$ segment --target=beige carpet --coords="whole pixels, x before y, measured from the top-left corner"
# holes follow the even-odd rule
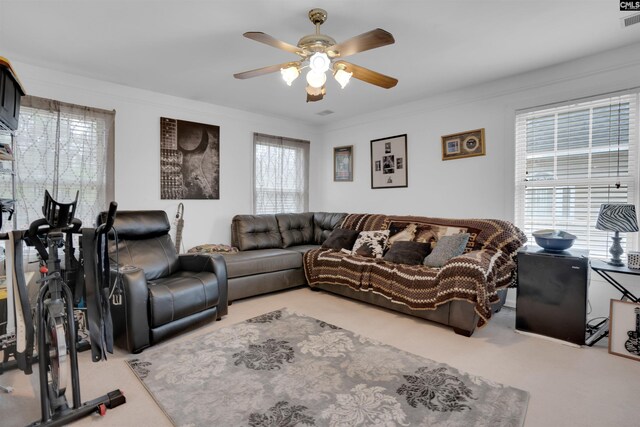
[[[447,363],[463,371],[529,391],[530,397],[525,426],[632,426],[638,423],[636,407],[640,393],[640,363],[608,354],[605,339],[592,348],[576,348],[514,333],[515,312],[506,309],[497,314],[487,326],[468,338],[455,335],[452,329],[322,292],[302,288],[239,301],[230,306],[230,316],[205,328],[214,330],[285,306],[418,355]],[[127,394],[128,403],[109,412],[105,418],[94,417],[82,420],[75,425],[110,426],[171,426],[170,422],[123,361],[128,355],[120,351],[106,362],[90,363],[90,354],[85,352],[80,357],[83,400],[89,400],[119,387]],[[16,370],[0,375],[0,384],[14,386],[13,394],[0,394],[0,417],[2,426],[23,426],[39,417],[38,382],[36,374],[28,377]],[[177,341],[194,334],[202,334],[203,328],[173,339]]]

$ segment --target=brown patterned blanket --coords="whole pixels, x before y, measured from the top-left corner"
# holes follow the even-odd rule
[[[395,216],[364,214],[351,214],[346,217],[340,227],[362,231],[393,229],[397,231],[411,224],[415,224],[419,234],[437,240],[438,233],[467,232],[471,235],[470,242],[465,253],[450,260],[441,268],[391,263],[381,259],[363,257],[334,250],[321,248],[309,251],[304,256],[304,268],[308,283],[312,287],[322,283],[347,286],[354,290],[373,292],[416,310],[432,310],[442,304],[455,299],[466,300],[473,304],[479,317],[478,326],[484,326],[491,316],[491,305],[499,301],[496,290],[511,285],[515,277],[515,259],[517,251],[527,240],[525,235],[511,223],[503,220],[479,219],[452,219],[406,216]]]

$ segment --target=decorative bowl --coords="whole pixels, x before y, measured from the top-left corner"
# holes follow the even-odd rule
[[[542,247],[545,251],[554,252],[560,252],[570,248],[573,244],[577,237],[565,231],[549,229],[544,229],[532,233],[538,246]]]

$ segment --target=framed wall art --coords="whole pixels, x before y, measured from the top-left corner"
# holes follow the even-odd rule
[[[640,304],[632,302],[612,299],[610,307],[609,351],[609,353],[636,360],[640,360]]]
[[[442,160],[446,160],[485,155],[485,137],[484,128],[480,129],[453,134],[447,135],[441,137],[442,145]]]
[[[407,169],[408,165],[407,156],[407,134],[390,137],[371,141],[371,189],[386,188],[408,187],[408,176]]]
[[[334,181],[339,182],[348,182],[353,181],[353,146],[343,146],[341,147],[334,147],[333,151],[334,177]]]
[[[160,123],[161,199],[219,199],[219,140],[220,130],[219,126],[198,123],[162,117]]]

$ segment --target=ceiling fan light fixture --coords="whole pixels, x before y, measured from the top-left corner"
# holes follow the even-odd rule
[[[313,55],[312,55],[309,61],[310,68],[315,71],[323,73],[329,69],[330,65],[330,61],[326,53],[322,52],[317,52]]]
[[[328,70],[344,90],[351,78],[386,89],[394,88],[399,81],[394,78],[343,60],[345,58],[355,54],[396,43],[391,33],[379,28],[358,35],[338,43],[331,37],[320,33],[320,28],[327,18],[327,11],[317,8],[309,11],[308,16],[315,27],[315,33],[303,36],[296,45],[279,40],[265,33],[257,31],[246,32],[242,35],[251,40],[294,54],[298,56],[296,61],[277,64],[234,74],[235,79],[246,79],[280,71],[283,79],[290,87],[294,80],[298,78],[302,71],[307,68],[306,77],[307,102],[322,100],[326,92],[325,87]]]
[[[352,72],[348,72],[344,69],[343,68],[339,68],[334,74],[334,76],[335,80],[339,83],[342,89],[344,89],[346,85],[347,85],[351,78],[353,73]]]
[[[300,72],[299,68],[295,65],[290,66],[285,68],[281,68],[281,74],[283,79],[289,87],[290,86],[291,86],[293,81],[299,76]]]
[[[307,73],[306,78],[307,82],[311,87],[316,88],[321,88],[325,84],[326,80],[326,76],[324,72],[319,72],[312,69]]]
[[[315,88],[309,85],[306,86],[307,98],[307,102],[314,102],[322,100],[325,94],[326,94],[326,90],[325,86],[319,87],[320,88]]]
[[[324,86],[318,87],[318,88],[307,85],[306,87],[306,91],[308,95],[315,96],[322,95],[326,94],[326,90]]]

